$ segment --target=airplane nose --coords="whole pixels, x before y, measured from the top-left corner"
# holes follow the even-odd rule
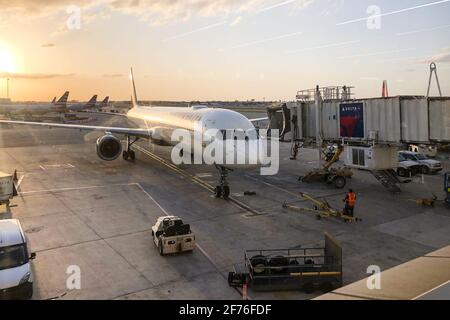
[[[263,165],[265,157],[264,147],[260,140],[256,141],[245,141],[235,142],[231,148],[227,148],[226,152],[228,165],[234,165],[252,167],[259,167]],[[230,159],[234,159],[232,163],[228,163]]]

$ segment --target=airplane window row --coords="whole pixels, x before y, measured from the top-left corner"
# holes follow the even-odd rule
[[[183,119],[198,121],[202,120],[201,119],[201,116],[196,115],[182,114],[174,114],[174,115]]]

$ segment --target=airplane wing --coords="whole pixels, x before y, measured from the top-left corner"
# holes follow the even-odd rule
[[[20,121],[4,120],[0,120],[0,124],[3,123],[10,124],[23,125],[40,126],[52,128],[62,128],[83,130],[90,131],[101,131],[132,136],[137,137],[147,138],[151,138],[153,133],[152,129],[131,128],[121,127],[114,127],[92,126],[72,124],[49,123],[35,122]]]
[[[267,117],[263,117],[261,118],[249,119],[250,122],[257,122],[261,121],[268,120],[270,119]]]

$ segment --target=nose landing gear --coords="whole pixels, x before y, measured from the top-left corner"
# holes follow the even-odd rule
[[[228,199],[228,198],[230,194],[230,188],[228,184],[227,178],[228,176],[228,172],[232,170],[225,167],[216,165],[216,167],[219,171],[220,177],[219,181],[219,185],[215,187],[214,193],[216,198],[220,198],[221,197],[224,199]]]

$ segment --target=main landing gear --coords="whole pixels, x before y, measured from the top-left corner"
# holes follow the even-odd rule
[[[221,197],[227,200],[230,194],[230,188],[227,180],[228,172],[232,170],[225,167],[216,165],[216,167],[219,171],[220,177],[219,181],[219,185],[215,187],[214,193],[216,198],[220,198]]]
[[[135,153],[132,149],[131,151],[131,146],[137,141],[140,139],[137,137],[133,138],[135,139],[133,141],[130,136],[127,136],[127,150],[124,150],[122,154],[124,160],[135,160]]]

